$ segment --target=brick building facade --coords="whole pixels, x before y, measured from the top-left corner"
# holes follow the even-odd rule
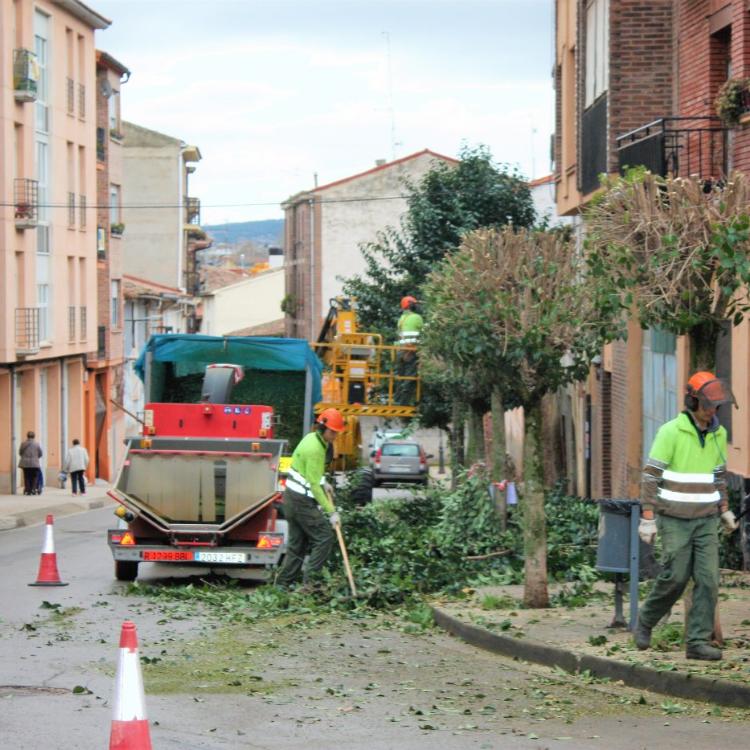
[[[744,126],[728,129],[716,118],[714,104],[720,88],[729,77],[750,77],[750,10],[745,0],[556,0],[556,104],[555,169],[558,212],[577,216],[597,190],[600,173],[615,173],[628,166],[644,166],[657,173],[679,176],[697,175],[706,180],[722,179],[733,169],[750,170],[750,132]],[[658,425],[679,412],[689,364],[688,342],[659,331],[642,331],[636,320],[630,322],[628,339],[607,345],[588,380],[590,451],[579,451],[579,460],[588,460],[589,491],[592,496],[637,496],[642,461]],[[750,342],[747,323],[739,325],[717,351],[717,370],[732,381],[741,409],[734,414],[729,469],[741,476],[750,476],[750,430],[747,417],[750,399],[747,365]]]

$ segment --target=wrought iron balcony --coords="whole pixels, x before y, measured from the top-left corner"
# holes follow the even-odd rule
[[[727,130],[716,116],[696,117],[667,117],[661,118],[616,138],[620,171],[630,167],[644,166],[656,175],[679,177],[697,176],[705,180],[721,180],[729,170],[727,140]]]
[[[80,306],[79,309],[80,331],[80,341],[85,342],[87,339],[87,306]]]
[[[106,326],[97,326],[97,359],[102,360],[106,359],[107,348],[106,345]]]
[[[40,319],[38,306],[28,308],[16,308],[15,313],[15,328],[16,356],[23,357],[39,353],[40,347]]]
[[[24,178],[16,178],[14,181],[14,215],[16,228],[23,229],[36,227],[38,223],[38,181]]]
[[[193,224],[200,225],[200,199],[192,197],[186,197],[186,222]]]
[[[74,115],[75,111],[75,87],[73,79],[67,76],[66,81],[66,94],[67,114]]]
[[[13,74],[14,96],[17,102],[32,102],[36,100],[37,96],[37,88],[39,76],[39,71],[36,56],[33,52],[27,49],[20,48],[13,51]]]
[[[71,343],[75,342],[76,336],[76,306],[68,306],[68,341]]]

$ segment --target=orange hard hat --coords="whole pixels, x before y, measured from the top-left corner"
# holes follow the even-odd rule
[[[713,373],[706,371],[699,371],[692,375],[688,381],[686,388],[688,395],[697,397],[704,407],[712,408],[724,403],[736,403],[730,387],[727,382],[722,379],[717,378]]]
[[[411,295],[407,295],[402,298],[400,303],[400,307],[405,310],[408,309],[411,304],[417,304],[417,299]]]
[[[322,411],[317,420],[318,423],[335,432],[342,432],[345,428],[345,423],[342,415],[336,408],[329,408]]]

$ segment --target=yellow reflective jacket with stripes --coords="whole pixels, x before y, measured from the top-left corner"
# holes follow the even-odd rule
[[[727,433],[714,417],[702,443],[692,418],[687,412],[682,412],[679,416],[661,426],[655,438],[642,474],[641,503],[644,510],[652,510],[658,514],[681,518],[699,518],[713,515],[728,508],[726,477]]]

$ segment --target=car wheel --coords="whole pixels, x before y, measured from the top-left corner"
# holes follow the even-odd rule
[[[129,561],[115,560],[115,576],[118,581],[124,581],[131,582],[136,581],[138,569],[139,562]]]

